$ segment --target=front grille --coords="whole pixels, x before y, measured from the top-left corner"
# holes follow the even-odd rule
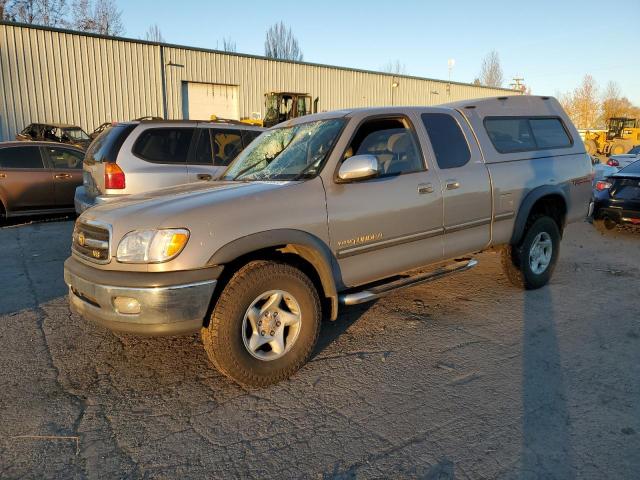
[[[76,222],[73,234],[72,249],[80,256],[96,263],[109,263],[109,255],[110,231],[106,225],[100,225],[93,223],[78,222]]]

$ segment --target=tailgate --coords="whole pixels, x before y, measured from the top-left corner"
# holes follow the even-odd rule
[[[105,129],[91,144],[87,150],[83,166],[83,183],[87,197],[93,198],[104,193],[105,193],[105,165],[108,163],[116,163],[117,158],[121,147],[125,140],[137,125],[136,123],[121,123]]]

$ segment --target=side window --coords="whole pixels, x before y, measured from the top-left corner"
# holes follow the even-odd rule
[[[561,148],[571,146],[571,141],[567,133],[559,119],[555,118],[538,118],[540,119],[530,118],[530,126],[535,140],[537,144],[538,148]]]
[[[46,150],[48,156],[51,163],[52,168],[57,169],[82,169],[83,154],[79,152],[72,150],[54,147],[47,147]]]
[[[146,130],[142,132],[133,147],[133,153],[146,161],[157,163],[185,163],[188,155],[190,145],[195,129],[193,128],[156,128]]]
[[[214,163],[215,166],[226,166],[242,151],[243,147],[241,132],[234,130],[221,130],[212,130],[213,135]]]
[[[250,130],[243,130],[241,133],[243,141],[243,144],[245,148],[256,138],[262,133],[262,131]]]
[[[489,118],[485,120],[485,126],[488,134],[497,151],[501,153],[505,153],[530,150],[534,150],[536,146],[527,118],[511,118],[507,119],[499,118]]]
[[[457,121],[450,114],[436,113],[426,113],[421,115],[422,120],[432,145],[439,168],[444,169],[463,167],[470,160],[471,155],[467,141]]]
[[[43,169],[44,166],[39,147],[35,146],[29,146],[27,147],[22,147],[4,148],[0,149],[0,169],[12,168],[21,169]]]
[[[213,153],[211,141],[210,130],[208,129],[200,129],[194,158],[193,163],[197,164],[213,166]]]
[[[345,152],[343,159],[356,155],[370,154],[376,156],[380,164],[383,175],[409,173],[424,170],[424,164],[413,133],[407,122],[399,117],[391,119],[378,119],[367,121],[360,126],[350,145]]]
[[[509,153],[523,151],[531,151],[555,148],[564,148],[572,145],[572,141],[559,118],[549,117],[506,117],[504,118],[486,118],[484,122],[489,137],[497,151],[501,153]]]

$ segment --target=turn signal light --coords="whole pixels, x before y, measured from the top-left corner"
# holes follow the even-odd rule
[[[125,180],[125,175],[121,168],[117,164],[113,163],[105,163],[105,189],[124,189],[126,185]]]
[[[601,191],[610,189],[612,185],[611,183],[604,181],[598,181],[595,186],[596,190]]]

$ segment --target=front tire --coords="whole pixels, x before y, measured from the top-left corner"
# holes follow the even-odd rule
[[[556,222],[548,216],[538,216],[528,221],[528,227],[519,246],[507,246],[502,253],[502,263],[506,275],[514,285],[525,289],[535,289],[540,288],[548,283],[553,273],[558,258],[560,243],[560,233]]]
[[[207,355],[219,371],[240,385],[251,387],[261,387],[282,381],[297,372],[308,360],[317,342],[321,320],[321,308],[318,293],[312,282],[302,271],[288,264],[272,261],[252,261],[235,273],[219,296],[215,306],[208,327],[202,329],[202,338]]]

